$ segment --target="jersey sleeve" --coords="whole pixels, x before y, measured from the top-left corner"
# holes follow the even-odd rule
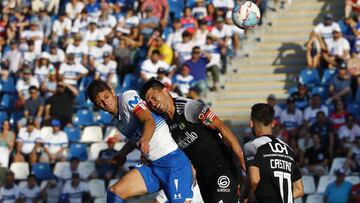
[[[302,176],[299,168],[297,164],[296,165],[296,161],[293,165],[294,167],[292,171],[293,171],[292,177],[292,181],[295,182],[302,178]]]
[[[201,123],[206,126],[210,126],[216,119],[217,118],[215,114],[211,111],[210,107],[200,102],[193,100],[188,100],[188,101],[185,107],[184,112],[185,117],[189,122],[198,123],[200,122]]]
[[[250,142],[246,144],[245,144],[244,148],[244,152],[246,161],[246,167],[249,168],[251,166],[255,166],[260,167],[261,163],[261,157],[260,157],[256,147],[254,143]]]
[[[127,110],[135,115],[136,115],[142,111],[147,109],[145,101],[142,100],[136,91],[134,91],[130,90],[132,91],[128,91],[123,94],[123,105],[125,105]]]

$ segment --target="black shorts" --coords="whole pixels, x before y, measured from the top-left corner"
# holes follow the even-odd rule
[[[239,198],[240,190],[240,175],[237,170],[224,169],[218,171],[211,175],[203,176],[197,173],[197,179],[200,190],[200,192],[205,203],[216,203],[220,202],[227,203],[237,203]]]

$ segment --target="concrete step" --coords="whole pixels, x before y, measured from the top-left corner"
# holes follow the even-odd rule
[[[265,57],[263,58],[268,58],[272,57],[274,58],[279,56],[280,54],[282,58],[283,57],[306,57],[306,53],[305,50],[303,50],[301,46],[297,45],[296,46],[292,46],[284,47],[283,49],[267,50],[257,50],[253,52],[249,53],[249,58],[253,58],[255,59]]]
[[[277,65],[287,65],[302,66],[306,66],[306,58],[302,56],[288,56],[288,57],[268,58],[246,58],[238,61],[238,64],[236,60],[235,63],[236,64],[240,65],[238,66],[240,67],[252,65],[260,66]]]
[[[271,22],[273,23],[273,27],[282,26],[294,27],[303,26],[314,26],[314,21],[313,23],[314,18],[310,17],[293,18],[286,18],[282,17],[280,18],[275,19]]]
[[[297,74],[288,74],[280,73],[278,74],[237,74],[227,75],[225,79],[225,81],[230,82],[267,82],[286,81],[291,81],[296,79],[297,78]]]
[[[250,99],[248,98],[257,99],[262,99],[267,97],[270,93],[274,94],[277,98],[286,98],[287,96],[287,90],[281,89],[277,89],[275,90],[228,90],[223,92],[219,92],[218,94],[219,98],[226,99]]]
[[[323,2],[310,2],[312,1],[306,2],[294,2],[291,6],[288,11],[289,12],[296,10],[312,10],[316,9],[321,10],[325,8],[325,9],[333,7],[343,8],[345,2],[337,0],[339,1],[333,1],[331,5]]]
[[[276,25],[275,24],[274,29],[270,29],[267,33],[268,34],[277,34],[275,35],[288,34],[297,35],[301,33],[306,33],[306,36],[309,36],[309,33],[313,30],[314,26],[312,25],[294,26],[282,26]]]
[[[321,10],[317,9],[314,9],[310,10],[296,10],[288,11],[279,15],[279,18],[286,18],[290,19],[305,18],[305,17],[315,19],[317,18],[322,19],[326,12],[321,12]],[[335,16],[333,17],[335,17],[344,15],[343,14],[343,9],[337,9],[339,10],[334,10],[330,12]]]
[[[266,98],[255,99],[251,98],[249,99],[243,99],[239,100],[233,99],[221,100],[217,100],[212,103],[212,107],[217,108],[232,106],[233,107],[251,107],[253,104],[258,103],[262,103],[266,102]]]
[[[230,66],[230,68],[235,69],[237,69],[237,74],[265,74],[280,73],[284,73],[288,74],[292,73],[297,74],[302,70],[304,66],[280,66],[276,65],[274,66],[250,66],[240,67]]]
[[[261,90],[266,90],[270,91],[275,90],[280,90],[284,89],[285,85],[285,83],[283,82],[268,82],[244,83],[240,83],[242,82],[237,83],[233,82],[230,82],[225,84],[225,90],[228,91],[240,91],[245,90],[243,91],[250,90],[248,91],[252,90],[256,91]],[[295,85],[295,81],[291,84]]]
[[[306,42],[309,38],[309,32],[307,32],[303,31],[305,32],[300,32],[296,34],[292,33],[283,33],[275,34],[269,33],[262,36],[261,39],[262,42],[295,42],[293,41],[300,42]],[[276,29],[275,27],[274,29]]]
[[[304,46],[303,46],[305,42],[297,42],[291,41],[293,42],[263,42],[256,44],[256,48],[259,50],[265,51],[282,50],[294,49],[295,50],[303,49],[305,52],[305,50]],[[248,45],[251,46],[251,44]]]

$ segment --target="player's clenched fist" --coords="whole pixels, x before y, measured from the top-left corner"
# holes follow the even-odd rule
[[[145,139],[146,138],[141,138],[139,141],[139,148],[142,154],[142,155],[146,156],[148,155],[150,146],[149,145],[149,140]]]
[[[111,162],[111,164],[115,165],[115,166],[119,167],[125,164],[126,160],[126,156],[125,154],[120,152],[121,153],[119,153],[115,156],[113,158]]]

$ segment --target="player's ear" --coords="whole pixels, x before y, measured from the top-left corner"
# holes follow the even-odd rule
[[[274,128],[276,125],[276,121],[274,119],[271,123],[271,127]]]
[[[254,127],[254,122],[251,120],[249,120],[249,127],[252,128]]]

